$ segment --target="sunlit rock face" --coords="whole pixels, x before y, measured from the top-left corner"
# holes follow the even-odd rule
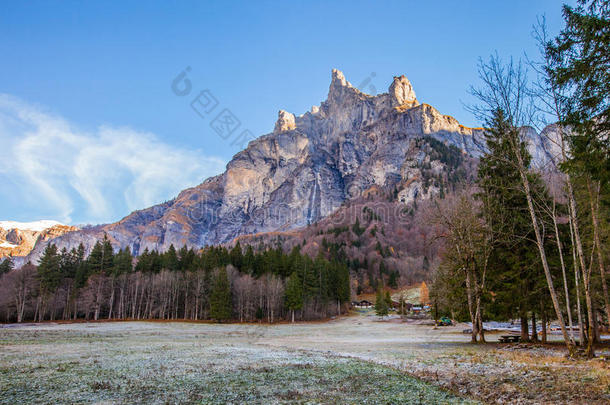
[[[281,109],[278,114],[278,119],[275,126],[274,131],[275,133],[280,132],[294,130],[296,127],[294,114],[292,114]]]
[[[29,222],[25,223],[10,221],[0,221],[0,259],[7,256],[20,257],[28,255],[37,243],[41,241],[48,241],[70,232],[78,231],[77,227],[62,224],[56,221],[42,220],[43,221]]]
[[[415,106],[419,104],[412,86],[409,80],[403,75],[399,77],[394,77],[393,81],[389,89],[389,94],[391,99],[391,103],[393,107],[401,106],[406,105],[411,106]]]
[[[129,246],[136,255],[146,248],[164,250],[171,245],[196,247],[227,242],[240,235],[298,228],[317,221],[331,214],[347,200],[374,186],[396,191],[396,198],[407,204],[415,200],[428,198],[439,191],[433,187],[421,187],[421,165],[440,171],[445,170],[443,165],[427,156],[418,140],[433,138],[446,145],[457,146],[464,154],[479,155],[476,141],[484,130],[464,127],[456,120],[417,100],[413,87],[405,76],[394,77],[387,93],[371,96],[360,91],[349,83],[341,71],[333,70],[327,99],[301,116],[280,110],[274,131],[251,142],[246,149],[236,154],[228,164],[225,172],[181,193],[172,201],[135,212],[115,223],[74,232],[54,240],[60,247],[75,247],[82,241],[89,249],[105,232],[116,248]],[[38,256],[45,244],[39,244],[32,255]]]

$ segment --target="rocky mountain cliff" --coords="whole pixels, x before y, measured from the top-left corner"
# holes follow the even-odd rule
[[[0,221],[0,258],[11,256],[27,256],[37,243],[47,241],[63,235],[69,232],[78,231],[77,227],[65,225],[55,221],[45,220],[33,222],[25,223],[9,221]]]
[[[438,153],[433,155],[430,148],[424,148],[422,142],[429,146],[435,144],[455,148],[463,155],[478,156],[477,140],[481,138],[482,129],[463,127],[456,119],[442,114],[430,105],[419,103],[411,84],[405,76],[394,77],[387,93],[374,96],[365,94],[350,84],[339,70],[333,70],[327,100],[298,116],[280,110],[274,131],[251,142],[247,148],[234,156],[223,174],[208,179],[198,186],[183,191],[171,201],[135,212],[117,222],[69,233],[53,240],[60,247],[74,247],[83,242],[89,248],[106,233],[116,248],[129,246],[136,255],[146,248],[164,250],[172,244],[197,247],[228,242],[241,235],[275,231],[285,231],[306,226],[330,215],[346,202],[376,187],[394,191],[393,199],[407,206],[442,191],[441,175],[446,178],[452,162]],[[45,244],[40,242],[32,254],[33,260],[39,256]]]

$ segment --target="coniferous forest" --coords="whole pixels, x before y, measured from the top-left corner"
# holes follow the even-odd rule
[[[172,246],[164,253],[145,250],[136,260],[128,249],[122,249],[115,253],[107,238],[97,243],[87,257],[83,245],[77,249],[59,251],[53,243],[47,247],[37,266],[28,263],[21,270],[4,274],[2,288],[2,311],[0,318],[5,321],[16,321],[128,319],[176,319],[250,322],[254,321],[275,322],[286,319],[307,320],[324,318],[342,313],[350,297],[349,272],[347,265],[334,259],[328,260],[321,255],[313,259],[301,253],[297,246],[287,255],[280,247],[255,250],[249,245],[244,251],[238,242],[230,251],[224,247],[207,247],[199,251],[184,247],[177,250]],[[10,268],[10,260],[5,260],[4,267]]]

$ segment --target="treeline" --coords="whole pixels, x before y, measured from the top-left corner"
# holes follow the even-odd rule
[[[541,54],[539,62],[503,62],[496,54],[478,66],[482,87],[471,89],[479,103],[470,108],[486,124],[477,179],[457,195],[438,202],[429,217],[438,227],[438,235],[446,241],[442,262],[435,275],[431,296],[436,310],[472,321],[472,341],[484,340],[483,320],[520,319],[522,340],[537,340],[537,319],[542,319],[543,340],[548,319],[557,322],[571,356],[581,351],[589,357],[594,356],[593,343],[599,340],[599,330],[610,321],[610,303],[606,275],[610,254],[608,243],[610,228],[610,71],[608,63],[610,56],[610,2],[606,0],[582,1],[575,7],[564,6],[565,27],[557,38],[548,38],[543,19],[534,30]],[[538,124],[546,125],[548,120],[554,123],[536,136],[530,129]],[[532,81],[528,67],[537,75]],[[531,319],[532,334],[527,326]]]
[[[0,279],[0,320],[10,322],[87,319],[165,319],[263,321],[274,322],[283,319],[318,319],[341,313],[350,298],[349,270],[346,264],[334,259],[328,260],[321,254],[314,259],[301,253],[298,246],[286,255],[280,247],[254,251],[250,245],[244,251],[238,242],[231,250],[224,247],[207,247],[198,252],[186,247],[176,250],[173,245],[164,253],[146,250],[138,257],[133,257],[128,248],[114,252],[108,238],[96,243],[88,257],[82,244],[76,249],[59,251],[53,243],[47,246],[37,266],[30,263],[11,271],[10,257],[0,265],[4,273]]]

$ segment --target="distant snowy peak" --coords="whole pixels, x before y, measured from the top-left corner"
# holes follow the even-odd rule
[[[0,228],[7,230],[15,229],[32,231],[36,232],[40,232],[58,225],[63,226],[67,226],[57,221],[51,220],[41,220],[39,221],[27,222],[5,221],[0,221]]]
[[[0,258],[8,256],[24,256],[28,255],[38,241],[47,241],[70,232],[78,230],[77,227],[66,225],[54,220],[41,220],[30,222],[0,221]]]

